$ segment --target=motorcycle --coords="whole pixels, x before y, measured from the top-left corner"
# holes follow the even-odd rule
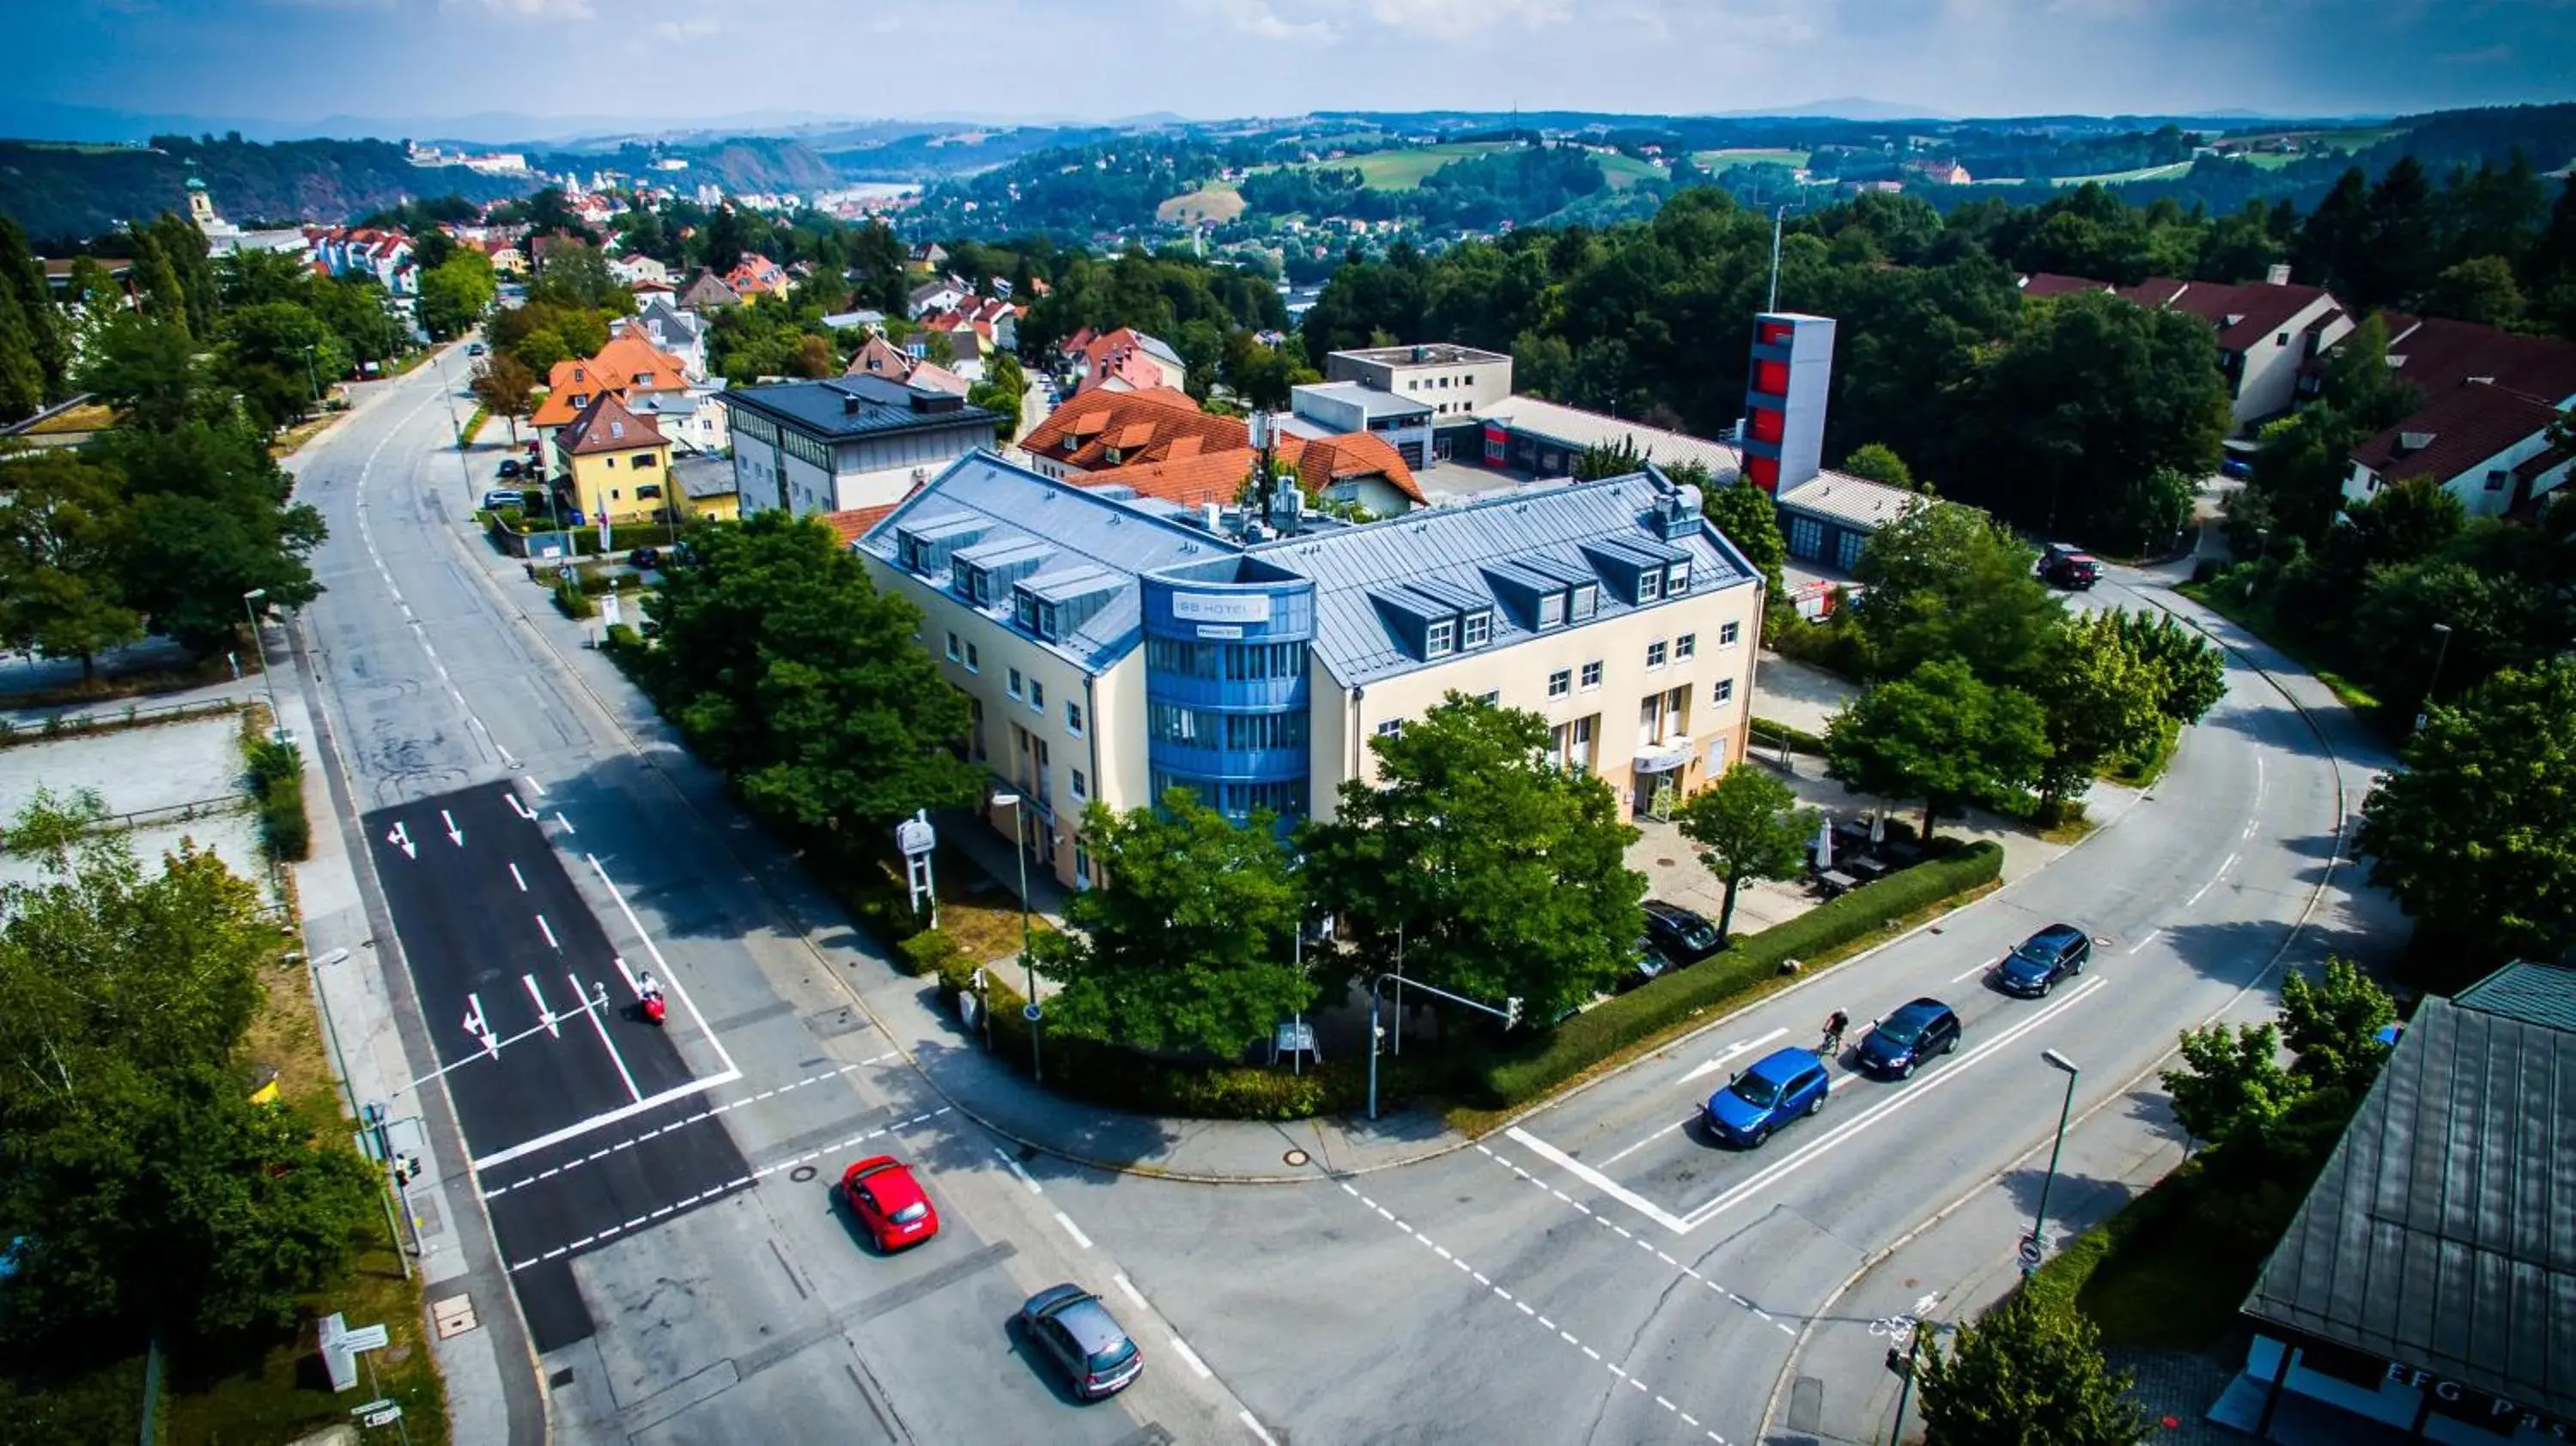
[[[638,982],[639,1012],[646,1022],[658,1026],[664,1023],[666,1016],[666,1005],[662,989],[648,972]]]

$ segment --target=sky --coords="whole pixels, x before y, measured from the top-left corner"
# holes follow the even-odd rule
[[[929,0],[89,0],[13,7],[11,91],[0,126],[53,106],[303,124],[334,116],[410,120],[491,114],[621,118],[644,130],[749,113],[802,112],[853,118],[973,115],[1107,119],[1166,112],[1207,119],[1320,110],[1545,109],[1708,114],[1858,96],[1961,116],[2241,111],[2278,115],[2363,114],[2576,98],[2576,0]]]

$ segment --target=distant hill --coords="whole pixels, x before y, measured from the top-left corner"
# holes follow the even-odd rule
[[[536,190],[536,180],[486,176],[457,167],[423,168],[411,165],[402,147],[386,141],[311,140],[266,144],[236,140],[159,136],[147,147],[0,141],[0,209],[38,241],[96,236],[127,220],[185,210],[186,163],[193,159],[226,218],[242,224],[263,220],[341,223],[409,199],[455,194],[486,202]]]
[[[548,172],[619,170],[634,176],[647,176],[655,159],[683,159],[689,162],[688,170],[655,178],[685,191],[710,180],[733,192],[808,192],[830,188],[840,182],[831,165],[803,141],[766,137],[738,136],[685,143],[646,144],[632,141],[610,148],[539,152],[530,156],[530,165]]]

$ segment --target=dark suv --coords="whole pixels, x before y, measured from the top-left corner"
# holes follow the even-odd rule
[[[1721,941],[1713,925],[1703,916],[1692,910],[1659,900],[1650,899],[1643,902],[1648,938],[1655,947],[1676,964],[1685,965],[1697,962],[1718,950]]]
[[[2038,931],[1999,962],[1992,976],[1999,987],[2008,992],[2034,998],[2046,996],[2058,981],[2079,974],[2092,953],[2092,941],[2083,931],[2062,922]]]
[[[1856,1055],[1860,1068],[1875,1075],[1909,1079],[1923,1062],[1956,1049],[1961,1035],[1961,1023],[1955,1012],[1941,1001],[1927,997],[1913,1000],[1877,1022],[1861,1042]]]
[[[1028,1299],[1019,1311],[1019,1320],[1031,1345],[1048,1357],[1065,1375],[1074,1394],[1084,1400],[1101,1399],[1126,1387],[1141,1373],[1142,1357],[1137,1346],[1097,1297],[1069,1283],[1053,1286]]]
[[[2038,566],[2038,576],[2053,585],[2068,590],[2091,589],[2100,579],[2100,565],[2096,559],[2069,544],[2049,544],[2044,551]]]

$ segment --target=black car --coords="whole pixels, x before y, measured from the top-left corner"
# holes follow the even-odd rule
[[[1721,941],[1714,926],[1703,916],[1692,910],[1663,901],[1650,899],[1643,903],[1649,942],[1675,964],[1686,965],[1697,962],[1718,951]]]
[[[1955,1050],[1960,1040],[1961,1023],[1955,1011],[1937,999],[1917,998],[1877,1022],[1862,1040],[1856,1053],[1859,1067],[1870,1074],[1901,1079],[1910,1078],[1922,1062]]]
[[[1998,963],[1993,976],[1999,988],[2012,993],[2034,998],[2046,996],[2060,980],[2077,975],[2089,959],[2093,948],[2090,937],[2070,924],[2058,923],[2038,931]]]
[[[640,571],[649,571],[658,570],[662,563],[662,553],[655,547],[642,547],[633,550],[629,555],[627,560],[630,567]]]
[[[1062,1371],[1075,1395],[1084,1400],[1100,1399],[1123,1389],[1142,1372],[1141,1352],[1098,1297],[1070,1283],[1052,1286],[1026,1300],[1017,1315],[1029,1343]]]
[[[519,477],[523,470],[521,463],[514,459],[505,459],[498,464],[497,475],[503,479],[514,479]]]
[[[2100,565],[2095,558],[2068,544],[2056,543],[2045,548],[2037,569],[2039,577],[2055,586],[2069,590],[2091,589],[2100,579]]]

